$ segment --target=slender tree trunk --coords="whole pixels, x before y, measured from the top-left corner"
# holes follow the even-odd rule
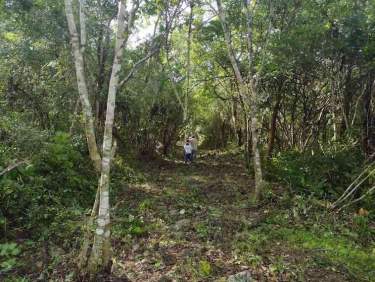
[[[190,86],[191,66],[191,52],[192,32],[193,13],[194,7],[194,0],[190,0],[190,11],[188,28],[187,49],[187,67],[186,74],[187,82],[186,91],[184,99],[184,103],[183,120],[184,124],[186,124],[188,117],[188,106],[190,94]]]
[[[80,0],[80,9],[79,13],[80,31],[81,35],[79,38],[75,22],[71,0],[65,0],[65,9],[72,46],[76,72],[79,97],[82,105],[82,109],[84,120],[85,131],[90,157],[94,164],[96,170],[99,174],[101,170],[101,159],[97,145],[94,127],[94,119],[88,93],[88,88],[86,83],[83,53],[85,49],[86,41],[86,31],[85,14],[84,10],[85,6],[85,0]],[[87,230],[82,248],[79,256],[78,257],[78,265],[81,270],[86,265],[87,259],[87,254],[90,246],[89,242],[92,237],[90,230]],[[95,202],[89,219],[88,220],[88,228],[90,229],[97,213],[99,200],[99,188],[96,193]],[[78,111],[78,102],[76,108]]]
[[[109,32],[110,28],[110,22],[109,20],[105,27],[101,27],[98,40],[97,54],[98,66],[98,71],[96,75],[96,84],[95,107],[95,112],[96,124],[97,128],[102,128],[104,119],[104,109],[103,104],[100,98],[105,84],[105,79],[107,74],[105,67],[107,60],[108,50],[110,43],[110,36]]]
[[[257,116],[258,109],[257,106],[254,83],[253,80],[250,80],[250,85],[252,96],[251,94],[252,99],[250,109],[251,107],[251,121],[250,125],[252,141],[253,161],[255,181],[255,200],[259,200],[261,194],[261,190],[263,186],[263,179],[260,154],[258,137],[259,135],[258,130],[259,126]]]
[[[251,149],[250,138],[251,136],[249,128],[249,121],[248,112],[246,108],[245,104],[241,95],[239,95],[239,99],[243,115],[244,133],[244,158],[246,167],[249,171],[250,173],[251,163],[250,161],[251,157]]]
[[[269,134],[268,147],[268,158],[271,158],[272,156],[276,132],[277,116],[279,111],[281,100],[281,93],[278,93],[276,102],[273,108],[270,124]]]
[[[94,118],[92,113],[92,109],[89,97],[87,85],[85,75],[83,54],[80,48],[80,41],[75,23],[71,0],[65,0],[65,9],[73,52],[76,73],[77,79],[78,91],[80,98],[81,102],[84,121],[85,133],[87,141],[89,152],[90,157],[94,164],[96,171],[100,173],[101,167],[101,158],[98,149],[95,135]],[[84,26],[84,23],[81,23],[81,26]]]
[[[247,22],[246,20],[247,34],[246,32],[247,39],[248,59],[248,63],[249,67],[248,76],[249,86],[248,86],[250,97],[251,119],[251,123],[252,143],[254,168],[255,180],[255,199],[258,200],[260,196],[261,191],[263,184],[263,180],[261,163],[260,152],[258,147],[259,143],[258,136],[258,122],[257,118],[258,108],[257,102],[256,83],[255,79],[253,77],[253,65],[254,60],[253,47],[253,34],[252,30],[253,24],[253,17],[252,10],[253,0],[245,0],[245,7]]]
[[[103,143],[103,155],[101,165],[101,174],[99,182],[99,187],[100,191],[99,198],[99,208],[97,220],[97,225],[94,237],[93,245],[89,262],[89,267],[90,273],[95,273],[107,269],[110,265],[111,254],[110,233],[110,213],[109,192],[110,166],[112,158],[112,145],[113,133],[112,135],[114,121],[115,105],[117,90],[119,83],[119,76],[124,51],[130,31],[134,23],[134,17],[140,3],[136,0],[128,18],[127,15],[125,1],[120,1],[119,4],[117,21],[118,25],[116,36],[115,52],[108,92],[106,116]]]
[[[234,52],[232,44],[230,31],[227,23],[225,13],[222,6],[221,0],[217,0],[218,12],[219,18],[223,29],[225,41],[229,58],[237,81],[239,88],[240,96],[244,99],[245,105],[249,112],[251,118],[250,127],[252,140],[253,160],[255,180],[255,200],[259,199],[261,188],[263,185],[263,181],[260,154],[258,146],[258,121],[256,115],[258,110],[257,108],[255,86],[255,81],[251,78],[249,78],[249,85],[247,85],[240,71]],[[251,34],[248,29],[248,40],[251,41]],[[249,63],[251,67],[252,58],[249,58]]]
[[[101,160],[98,150],[95,136],[94,125],[94,121],[85,76],[83,54],[86,40],[85,17],[84,10],[85,0],[80,0],[80,13],[81,41],[81,47],[74,18],[71,0],[64,0],[66,14],[72,45],[78,84],[78,89],[85,119],[85,130],[91,159],[93,160],[96,170],[101,173],[98,187],[93,208],[89,220],[89,228],[92,224],[97,214],[97,225],[92,246],[90,258],[88,264],[88,270],[93,275],[109,266],[111,256],[110,239],[109,189],[110,169],[110,165],[114,154],[115,146],[115,141],[112,146],[112,132],[114,120],[116,91],[119,86],[119,75],[124,50],[130,31],[134,24],[135,14],[139,6],[139,0],[134,0],[132,9],[129,14],[126,11],[125,4],[125,0],[119,1],[118,15],[117,19],[118,27],[116,36],[115,53],[108,93],[107,108],[103,142],[103,157]],[[86,267],[88,254],[90,247],[91,236],[86,236],[78,262],[79,267]]]
[[[373,102],[375,91],[375,80],[373,80],[373,76],[369,74],[369,80],[365,92],[363,96],[363,118],[362,125],[363,123],[362,135],[362,139],[363,149],[366,155],[366,157],[370,157],[371,160],[375,158],[375,129],[374,131],[375,125],[375,118],[373,110]]]
[[[72,121],[71,125],[69,129],[69,134],[72,135],[75,127],[75,122],[76,124],[77,117],[79,110],[80,101],[79,97],[78,97],[75,104],[73,115]]]
[[[81,49],[81,53],[84,54],[86,45],[86,23],[85,10],[86,0],[79,0],[79,13],[80,27],[80,31],[81,35],[80,37]]]
[[[244,115],[245,123],[245,159],[246,167],[250,173],[251,165],[251,151],[252,153],[251,147],[251,143],[250,141],[251,135],[249,118],[248,118],[247,114]]]

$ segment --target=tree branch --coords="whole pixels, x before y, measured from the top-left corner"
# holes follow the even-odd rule
[[[135,63],[134,65],[128,74],[119,84],[119,88],[121,87],[131,79],[135,73],[140,67],[140,66],[155,54],[159,51],[159,48],[157,48],[151,51],[144,57]]]
[[[10,165],[4,170],[1,173],[0,171],[0,176],[2,176],[16,168],[23,164],[26,164],[30,162],[27,160],[22,160],[24,161],[20,161]]]

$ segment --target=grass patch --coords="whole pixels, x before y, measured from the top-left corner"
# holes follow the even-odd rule
[[[321,256],[327,258],[331,263],[345,268],[352,276],[368,281],[375,281],[375,253],[364,249],[354,244],[350,241],[331,232],[313,233],[307,230],[281,228],[278,232],[280,236],[294,247],[317,251],[321,252]]]
[[[276,243],[286,246],[292,250],[307,250],[312,257],[315,265],[323,264],[326,266],[332,266],[343,269],[351,276],[364,281],[375,281],[375,246],[365,249],[354,243],[347,238],[336,234],[332,231],[320,230],[309,230],[305,228],[293,227],[288,228],[284,227],[278,227],[267,224],[250,233],[243,233],[238,237],[239,241],[236,244],[237,253],[245,257],[254,258],[257,254],[261,255],[266,251],[272,249]]]

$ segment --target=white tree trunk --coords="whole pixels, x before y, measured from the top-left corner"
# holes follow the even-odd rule
[[[85,131],[90,157],[94,164],[96,170],[100,173],[101,167],[101,158],[98,149],[95,135],[94,118],[92,113],[92,109],[89,97],[87,85],[85,75],[84,65],[84,61],[82,53],[80,47],[80,41],[75,23],[71,0],[65,0],[65,9],[73,52],[76,73],[77,79],[78,91],[81,102],[84,122]],[[85,24],[81,22],[81,26],[85,26]]]
[[[80,6],[79,16],[81,37],[78,34],[73,12],[71,0],[65,0],[65,9],[73,52],[78,86],[78,90],[82,106],[86,135],[90,156],[94,163],[96,170],[101,173],[94,205],[89,222],[93,223],[94,218],[98,213],[97,222],[97,226],[94,237],[94,241],[88,266],[90,274],[95,274],[108,266],[111,257],[110,238],[110,231],[109,227],[110,221],[109,185],[110,177],[110,166],[113,153],[115,147],[112,143],[112,131],[114,120],[116,94],[119,84],[119,75],[124,50],[130,31],[134,24],[135,14],[139,6],[139,0],[133,0],[133,7],[129,14],[127,14],[125,0],[119,1],[118,16],[117,18],[118,26],[116,37],[115,53],[109,87],[103,145],[103,158],[100,157],[95,137],[94,122],[85,75],[83,52],[85,51],[86,37],[85,8],[85,0],[79,0]],[[84,244],[78,261],[79,267],[85,267],[87,259],[90,244],[91,236],[86,236]]]
[[[85,8],[86,0],[79,0],[80,4],[79,14],[80,24],[80,31],[81,35],[80,37],[81,49],[81,53],[84,54],[86,43],[86,25]]]
[[[190,0],[190,12],[188,26],[187,50],[187,57],[186,78],[186,91],[184,99],[183,121],[183,122],[185,126],[188,118],[188,108],[190,92],[190,86],[191,66],[191,53],[192,33],[192,29],[194,6],[194,0]],[[186,135],[185,138],[187,137]]]
[[[110,230],[110,211],[109,192],[110,170],[110,166],[112,158],[112,133],[114,120],[116,96],[119,83],[119,76],[124,51],[130,31],[133,26],[135,13],[139,6],[139,2],[135,1],[132,11],[128,17],[126,15],[126,5],[124,0],[119,2],[117,22],[118,26],[116,36],[115,52],[108,92],[106,116],[103,145],[103,155],[101,165],[101,174],[99,182],[99,187],[100,191],[99,198],[99,208],[97,220],[97,225],[94,237],[94,241],[89,262],[89,269],[91,273],[95,273],[108,267],[111,257]]]

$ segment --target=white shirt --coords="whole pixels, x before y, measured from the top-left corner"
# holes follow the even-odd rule
[[[190,140],[191,145],[193,150],[197,150],[197,144],[198,146],[197,141],[195,138],[191,137]]]
[[[184,148],[186,154],[191,154],[192,152],[192,146],[190,144],[186,144],[185,143]]]

